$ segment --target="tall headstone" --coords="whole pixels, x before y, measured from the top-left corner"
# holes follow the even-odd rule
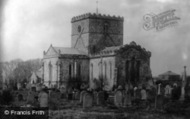
[[[41,91],[43,92],[40,92],[39,97],[38,95],[39,99],[40,107],[48,107],[48,95],[45,91]]]
[[[124,96],[124,106],[131,106],[132,102],[131,103],[132,99],[131,95],[130,90],[126,90],[128,91],[125,91]]]
[[[27,102],[29,104],[33,104],[35,100],[34,101],[35,97],[34,99],[35,96],[33,92],[31,90],[29,93],[28,91]]]
[[[114,96],[114,102],[115,106],[120,107],[122,106],[122,100],[123,96],[121,91],[119,90],[117,90]]]
[[[78,92],[75,92],[74,98],[76,99],[74,100],[80,100],[80,91],[76,91]]]
[[[158,109],[162,109],[163,107],[164,100],[164,96],[160,95],[157,95],[156,102],[156,108]]]
[[[145,89],[142,89],[141,92],[141,100],[147,100],[147,93]]]
[[[101,91],[97,93],[97,105],[102,105],[100,106],[105,105],[105,96],[104,91]]]
[[[83,90],[80,94],[80,103],[84,102],[83,101],[83,97],[86,92],[87,94],[87,91]]]
[[[83,99],[83,108],[87,108],[92,107],[93,103],[93,97],[91,93],[88,92],[84,94]]]
[[[166,97],[170,97],[172,89],[170,85],[166,85],[165,90],[165,95]]]

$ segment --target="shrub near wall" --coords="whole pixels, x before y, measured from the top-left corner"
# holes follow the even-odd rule
[[[13,96],[10,90],[5,90],[1,93],[3,94],[0,94],[0,105],[11,105],[11,104],[13,101]]]

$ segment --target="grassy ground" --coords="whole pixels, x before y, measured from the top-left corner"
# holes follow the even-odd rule
[[[49,119],[189,119],[190,117],[190,115],[186,115],[187,112],[188,113],[190,113],[190,106],[187,108],[186,113],[180,113],[176,113],[176,112],[185,111],[180,109],[180,107],[184,106],[186,104],[176,103],[172,103],[169,107],[168,109],[171,111],[171,110],[174,112],[169,113],[162,109],[155,109],[153,103],[151,108],[147,108],[131,107],[124,107],[118,108],[111,104],[104,106],[100,106],[94,105],[93,107],[84,109],[81,104],[80,105],[78,100],[70,101],[69,101],[65,99],[60,99],[62,100],[58,100],[50,101],[49,104],[49,109],[50,107],[49,114]],[[18,106],[19,107],[25,105],[26,105],[26,100],[22,101],[17,101],[16,99],[13,103],[14,106]]]
[[[143,108],[131,107],[127,107],[117,108],[113,106],[112,105],[103,107],[101,106],[93,106],[92,108],[88,108],[84,109],[77,101],[60,101],[62,102],[58,108],[54,110],[52,109],[49,111],[50,119],[189,119],[189,117],[184,115],[172,113],[168,114],[168,113],[162,110],[157,110],[153,108]]]

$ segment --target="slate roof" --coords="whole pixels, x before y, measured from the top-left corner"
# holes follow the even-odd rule
[[[59,47],[53,47],[56,51],[58,54],[60,52],[62,54],[66,54],[79,55],[85,55],[87,54],[75,48]]]
[[[35,72],[36,76],[41,79],[42,79],[42,73],[43,69],[41,67],[39,70]]]
[[[113,46],[111,47],[107,47],[100,52],[111,52],[119,50],[122,46]]]
[[[175,75],[180,75],[178,74],[177,74],[171,71],[168,71],[162,74],[159,75],[161,76],[166,75],[164,76],[168,75],[166,76],[170,75],[168,76]]]

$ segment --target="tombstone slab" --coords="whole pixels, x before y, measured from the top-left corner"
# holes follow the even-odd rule
[[[126,91],[124,95],[124,106],[131,106],[132,102],[131,103],[132,99],[131,94],[130,93]]]
[[[105,96],[104,91],[101,91],[97,93],[97,105],[102,105],[100,106],[105,105]]]
[[[85,93],[83,97],[83,108],[87,108],[92,107],[93,102],[93,98],[92,94],[88,93]]]
[[[120,91],[116,91],[115,95],[114,96],[114,102],[115,106],[120,107],[122,106],[122,100],[123,96],[122,98],[122,92]]]
[[[83,101],[83,97],[86,92],[87,94],[87,91],[82,91],[80,94],[80,103],[84,102]]]
[[[40,107],[48,107],[48,94],[44,92],[40,92],[39,97],[38,95],[39,99]]]
[[[158,109],[162,109],[163,107],[164,100],[164,96],[162,95],[158,95],[156,98],[156,108]]]

